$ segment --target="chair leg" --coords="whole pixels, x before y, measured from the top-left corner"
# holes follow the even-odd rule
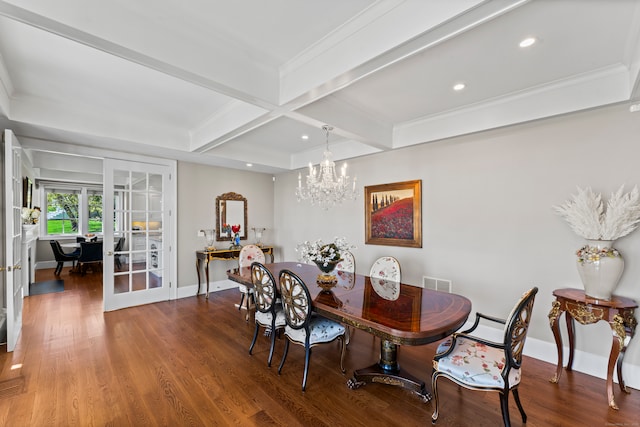
[[[436,371],[432,375],[432,391],[434,406],[434,411],[432,415],[432,424],[436,424],[439,414],[439,402],[437,388],[437,380],[438,376]]]
[[[249,354],[251,355],[255,344],[257,339],[259,328],[258,322],[257,324],[256,322],[254,334],[249,350]]]
[[[270,350],[268,358],[268,367],[271,367],[271,364],[274,352],[275,345],[276,331],[274,326],[272,326],[270,335],[271,343]]]
[[[305,391],[306,387],[307,380],[308,374],[309,363],[311,352],[311,348],[307,343],[305,346],[305,364],[303,378],[302,387],[302,391]]]
[[[280,374],[286,359],[288,352],[289,346],[289,342],[288,337],[285,343],[285,347],[283,352],[283,356],[280,364],[278,370],[278,374]]]
[[[521,414],[523,423],[526,423],[527,417],[525,412],[521,404],[521,402],[519,396],[518,388],[517,387],[512,390],[516,404]]]
[[[501,392],[499,393],[500,399],[501,409],[503,418],[504,426],[506,427],[510,427],[510,423],[508,399],[508,389],[505,393]]]
[[[243,292],[241,292],[241,298],[240,302],[238,306],[238,310],[240,311],[243,305],[244,300],[245,296],[245,293]]]

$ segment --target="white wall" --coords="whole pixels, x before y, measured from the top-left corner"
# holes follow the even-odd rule
[[[240,194],[247,199],[248,221],[248,240],[241,240],[241,244],[254,243],[255,239],[250,227],[259,226],[268,227],[263,238],[264,243],[273,243],[273,207],[274,201],[273,180],[271,175],[179,162],[178,168],[178,227],[177,234],[178,256],[178,287],[193,287],[193,292],[198,281],[195,266],[195,251],[206,247],[205,237],[197,237],[198,230],[215,228],[215,197],[231,191]],[[237,266],[237,261],[212,261],[210,265],[210,281],[226,279],[226,270]],[[230,243],[226,241],[215,245],[219,247],[228,247]],[[205,280],[203,275],[202,280],[203,285]]]
[[[283,248],[284,259],[296,259],[295,247],[299,242],[320,238],[330,241],[335,235],[345,236],[358,247],[355,252],[358,273],[366,273],[375,258],[389,253],[401,261],[403,283],[420,284],[423,275],[452,279],[454,291],[471,299],[473,310],[505,317],[521,294],[530,287],[539,286],[527,348],[530,353],[556,364],[555,346],[547,317],[553,299],[552,290],[565,287],[582,287],[575,265],[575,251],[584,243],[553,210],[551,206],[563,203],[579,187],[589,186],[607,196],[624,182],[628,190],[640,181],[640,113],[629,113],[627,106],[621,105],[442,141],[352,160],[348,163],[351,173],[357,174],[359,185],[372,185],[418,179],[422,180],[423,249],[364,245],[363,197],[326,212],[296,202],[294,194],[298,171],[277,175],[275,191],[275,242]],[[577,353],[573,368],[604,377],[611,343],[611,330],[602,322],[596,325],[577,326]],[[626,268],[616,293],[640,301],[640,230],[615,242],[626,261]],[[623,373],[628,386],[640,388],[640,337],[628,347]]]

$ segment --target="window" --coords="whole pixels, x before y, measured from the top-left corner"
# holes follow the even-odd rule
[[[44,190],[46,202],[44,221],[47,235],[65,236],[80,235],[88,233],[99,233],[103,232],[102,223],[102,188],[77,185],[66,185],[58,183],[45,185]]]
[[[88,231],[91,233],[102,233],[103,229],[103,198],[102,193],[98,194],[94,193],[88,195]]]

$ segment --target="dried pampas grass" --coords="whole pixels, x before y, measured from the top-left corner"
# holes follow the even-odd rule
[[[578,187],[578,193],[562,205],[553,207],[555,211],[563,217],[577,234],[587,239],[614,240],[626,236],[637,228],[640,223],[640,195],[636,186],[628,193],[623,192],[624,184],[616,192],[612,193],[605,210],[605,205],[600,194],[596,194],[588,187],[584,190]]]

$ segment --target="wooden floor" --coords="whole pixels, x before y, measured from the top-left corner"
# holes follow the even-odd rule
[[[433,408],[406,391],[382,384],[369,384],[357,390],[349,390],[345,384],[353,369],[364,367],[378,360],[379,342],[363,331],[354,333],[345,362],[347,375],[340,374],[338,343],[314,348],[306,393],[301,392],[304,352],[300,346],[292,346],[282,376],[277,375],[277,366],[282,355],[283,341],[278,340],[273,367],[267,368],[268,339],[261,334],[252,357],[247,353],[254,327],[233,305],[240,299],[236,289],[212,293],[209,301],[200,296],[106,313],[102,312],[101,274],[70,276],[66,267],[61,275],[65,282],[65,292],[26,297],[23,332],[14,353],[0,352],[0,426],[84,426],[99,425],[122,426],[164,425],[241,426],[429,426]],[[620,411],[608,409],[603,380],[578,373],[565,373],[559,386],[548,382],[554,371],[553,365],[526,358],[520,393],[528,418],[527,426],[640,426],[640,390],[626,395],[615,389]],[[442,399],[439,426],[497,426],[502,424],[497,394],[466,391],[443,379],[440,387]],[[423,378],[429,378],[435,345],[418,347],[402,347],[399,354],[402,367]],[[516,405],[511,401],[512,426],[523,426]],[[52,270],[38,270],[36,281],[53,279]]]

